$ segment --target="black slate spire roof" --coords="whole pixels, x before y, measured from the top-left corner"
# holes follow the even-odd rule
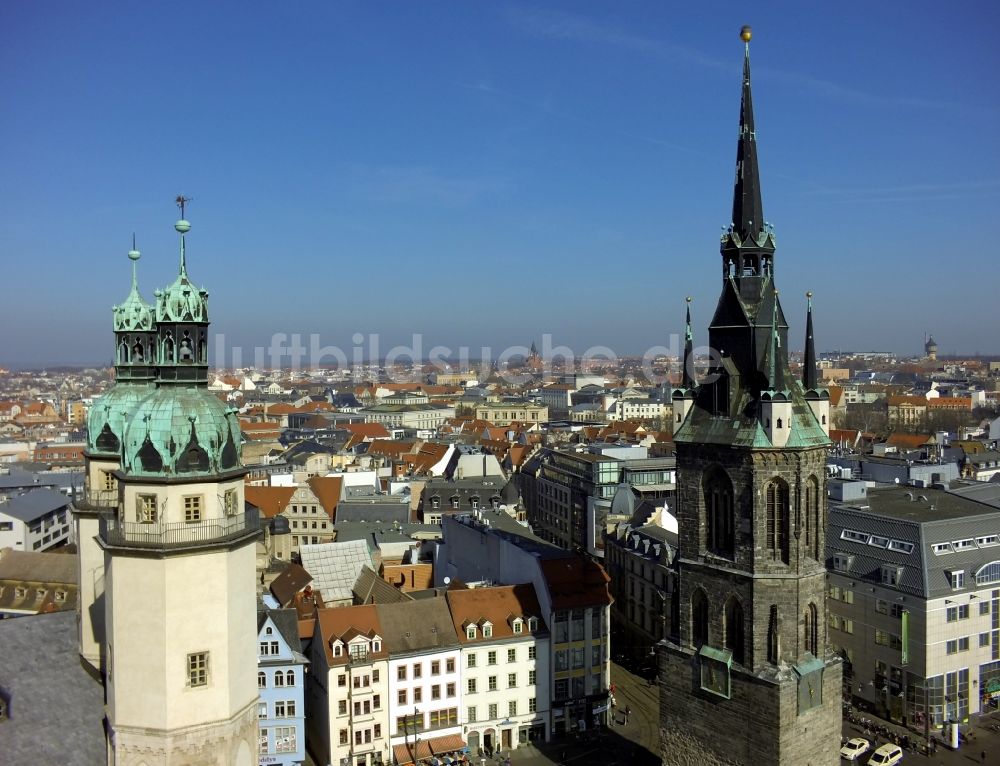
[[[752,103],[749,46],[747,44],[744,62],[738,145],[732,216],[732,223],[741,240],[756,240],[758,233],[764,229],[764,222],[757,156],[756,136]]]
[[[805,347],[803,365],[803,387],[805,391],[817,390],[818,386],[816,367],[816,358],[813,331],[812,306],[812,294],[810,291],[807,295],[807,314]]]

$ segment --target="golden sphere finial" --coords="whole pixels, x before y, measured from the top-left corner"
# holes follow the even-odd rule
[[[687,295],[685,299],[687,303],[691,303],[692,301],[692,297]]]
[[[750,25],[743,25],[740,31],[740,36],[741,40],[745,43],[749,43],[751,39],[752,35],[752,31]]]
[[[811,299],[813,297],[813,293],[811,290],[806,292],[806,297]]]

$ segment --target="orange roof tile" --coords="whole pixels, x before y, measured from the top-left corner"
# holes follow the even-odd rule
[[[380,438],[385,439],[389,438],[390,434],[382,424],[378,423],[352,423],[342,426],[351,433],[356,435],[360,435],[370,439]]]
[[[332,476],[320,477],[309,478],[308,484],[325,510],[335,522],[336,507],[340,500],[342,491],[343,477],[339,476]]]
[[[338,639],[345,641],[358,634],[370,637],[382,634],[382,629],[375,604],[318,609],[316,613],[317,630],[325,652],[328,666],[346,665],[349,658],[348,652],[343,652],[338,658],[333,655],[331,640]],[[388,648],[383,640],[380,652],[369,654],[369,659],[388,659]]]
[[[245,487],[245,499],[252,504],[260,509],[262,514],[267,518],[272,518],[285,510],[296,488],[294,487],[250,486]]]

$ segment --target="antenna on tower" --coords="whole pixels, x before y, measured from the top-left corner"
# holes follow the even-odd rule
[[[182,195],[178,195],[175,200],[175,202],[180,209],[181,213],[181,218],[184,219],[185,217],[185,206],[187,202],[193,201],[193,198],[189,198]]]

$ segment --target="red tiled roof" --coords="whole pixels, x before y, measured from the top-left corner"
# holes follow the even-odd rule
[[[343,425],[344,429],[355,435],[360,435],[372,439],[378,438],[385,439],[389,438],[390,434],[382,424],[378,423],[351,423]]]
[[[308,484],[324,509],[330,515],[331,520],[335,520],[336,509],[341,497],[343,477],[337,476],[317,477],[309,478]]]
[[[285,510],[295,490],[295,487],[280,487],[247,485],[245,489],[245,499],[252,504],[260,509],[262,514],[267,518],[272,518]]]

